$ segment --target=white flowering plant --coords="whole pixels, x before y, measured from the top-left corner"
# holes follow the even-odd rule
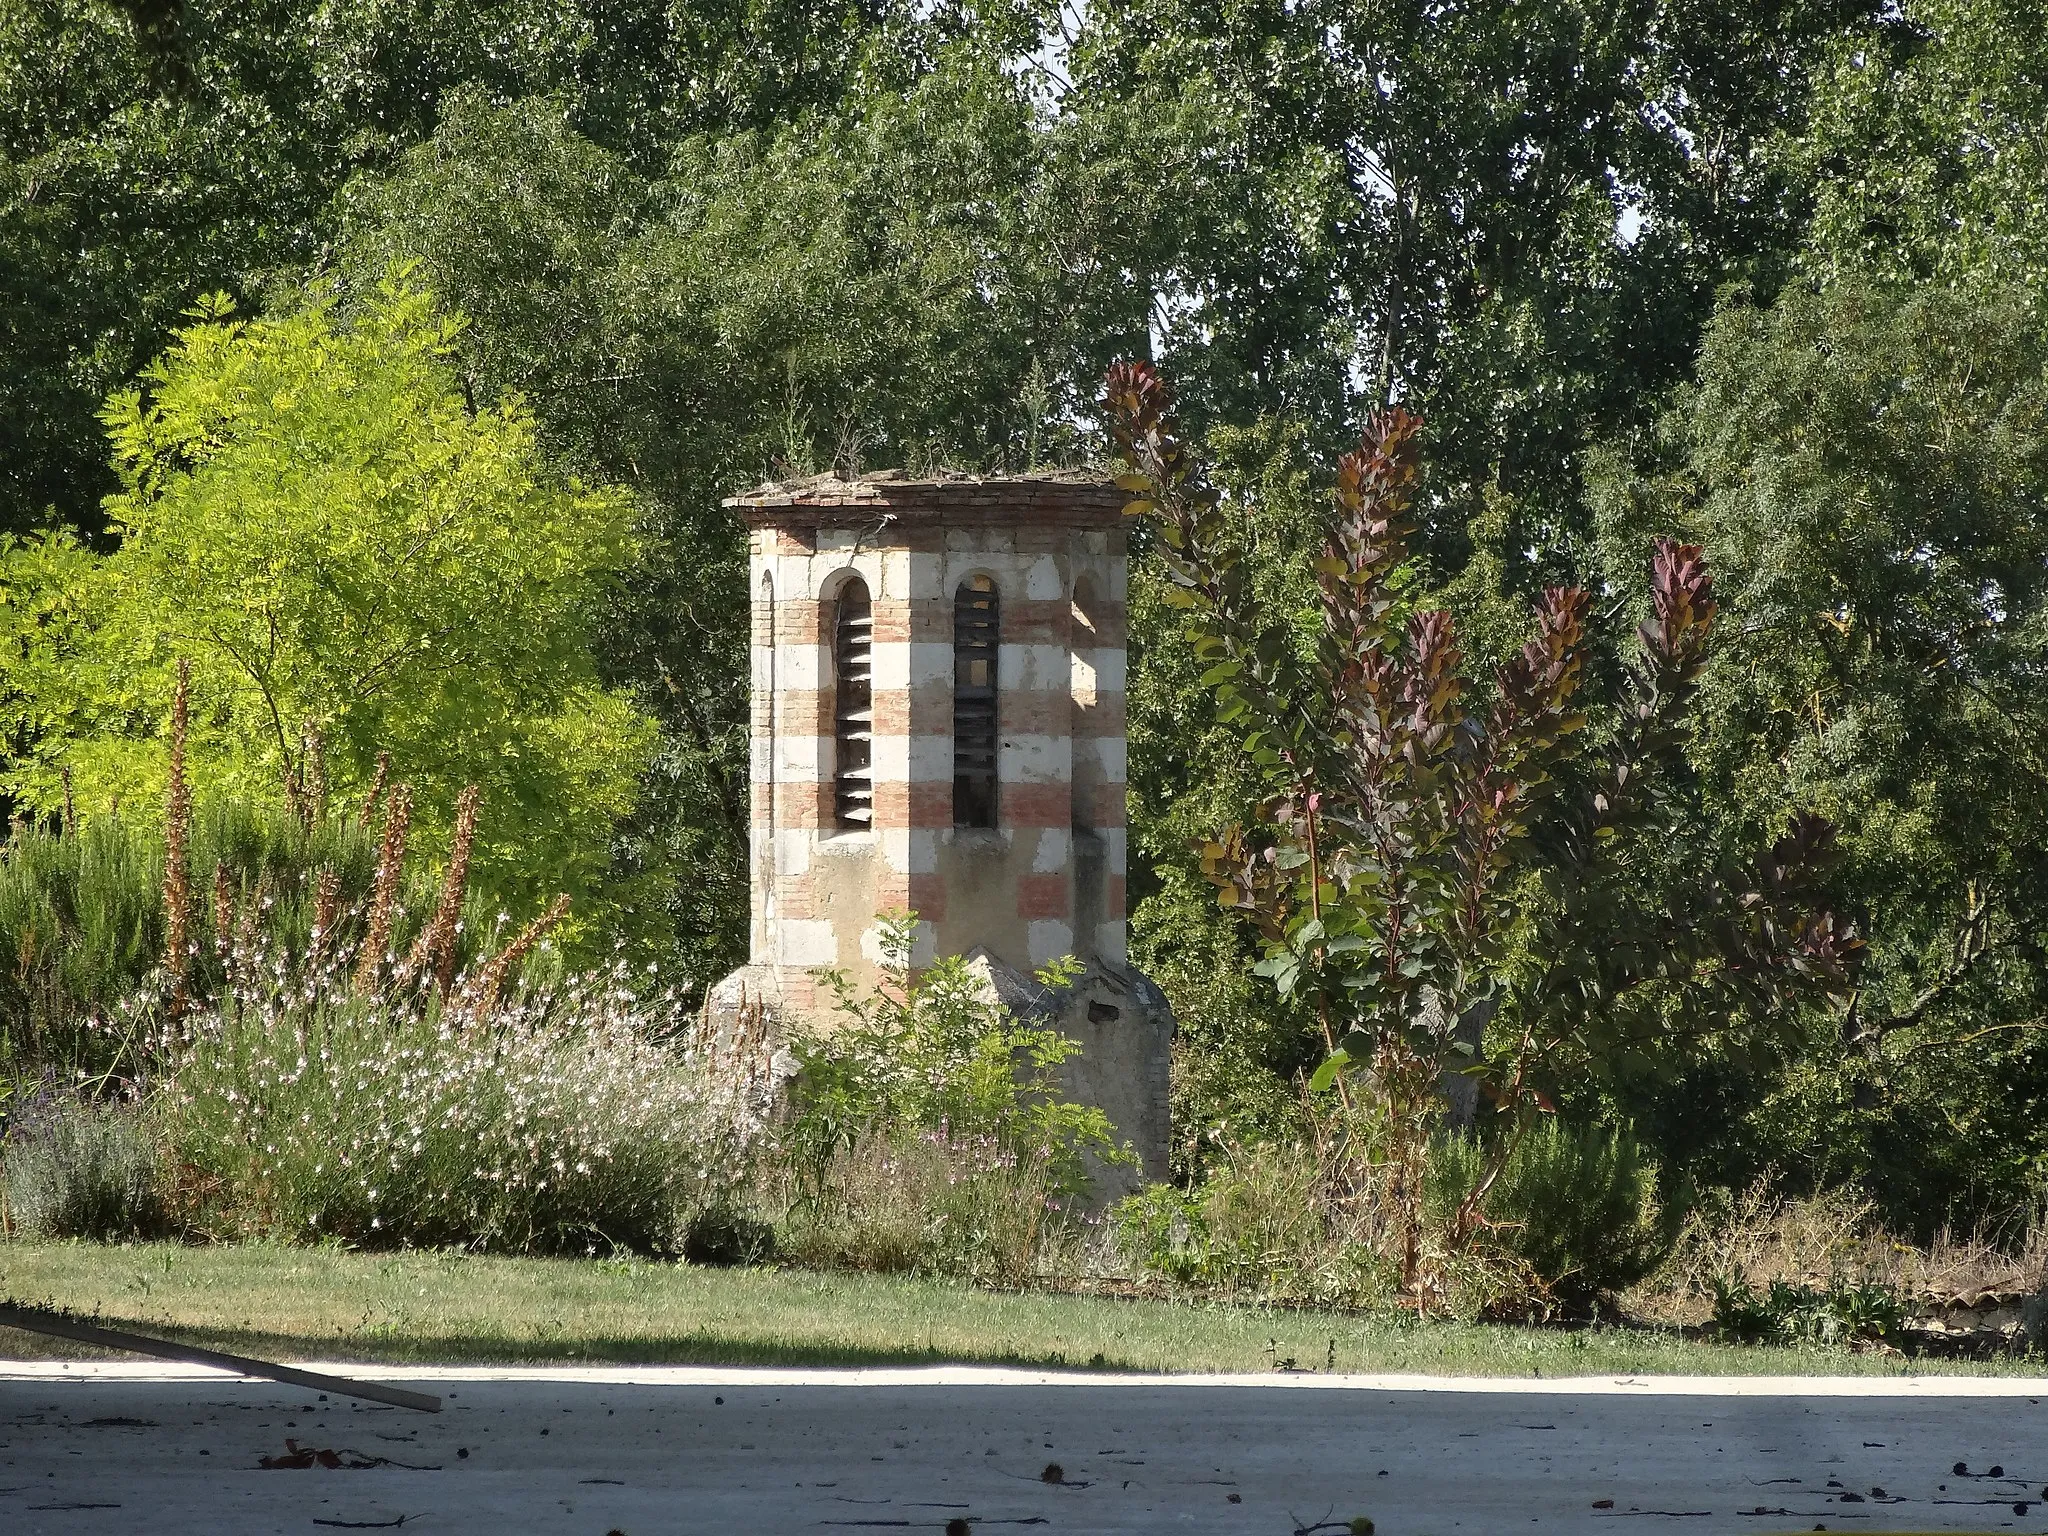
[[[513,982],[489,1000],[470,978],[451,989],[353,986],[344,964],[295,965],[283,959],[251,967],[221,1000],[189,1015],[172,1043],[161,1097],[168,1147],[197,1225],[234,1234],[376,1246],[449,1245],[518,1253],[680,1252],[693,1222],[725,1207],[752,1172],[764,1097],[746,1078],[753,1057],[708,1062],[703,1046],[685,1043],[680,999],[612,966],[539,986]]]

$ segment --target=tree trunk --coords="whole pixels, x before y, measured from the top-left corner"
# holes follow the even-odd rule
[[[1477,1062],[1483,1049],[1484,1033],[1498,1007],[1497,995],[1480,999],[1465,1008],[1450,1033],[1454,1042],[1470,1046],[1473,1055],[1454,1057],[1454,1067],[1443,1074],[1441,1090],[1446,1101],[1445,1125],[1447,1130],[1462,1134],[1471,1131],[1477,1120],[1478,1080],[1454,1069],[1458,1062]],[[1425,1017],[1433,1027],[1444,1019],[1444,1006],[1440,995],[1432,992],[1424,1006]]]

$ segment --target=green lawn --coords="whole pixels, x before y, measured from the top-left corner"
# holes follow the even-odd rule
[[[948,1282],[789,1270],[724,1270],[588,1260],[513,1260],[434,1253],[370,1254],[257,1246],[200,1247],[0,1242],[0,1298],[59,1306],[109,1322],[259,1357],[437,1362],[596,1362],[813,1365],[968,1363],[1170,1371],[1262,1371],[1293,1361],[1301,1368],[1475,1375],[2024,1373],[2026,1366],[1906,1362],[1835,1352],[1777,1350],[1690,1342],[1668,1334],[1608,1329],[1592,1332],[1438,1323],[1171,1301],[991,1293]],[[35,1336],[0,1328],[0,1356],[19,1359],[92,1353]]]

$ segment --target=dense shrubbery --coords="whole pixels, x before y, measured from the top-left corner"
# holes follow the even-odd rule
[[[165,843],[163,826],[143,807],[56,827],[19,823],[0,856],[0,949],[13,963],[0,968],[0,1106],[12,1080],[34,1082],[44,1071],[89,1078],[139,1071],[142,1036],[156,1019],[165,993]],[[379,834],[369,813],[300,815],[235,799],[213,799],[200,808],[189,827],[189,887],[194,890],[187,961],[193,994],[206,998],[220,991],[234,950],[262,944],[281,952],[306,953],[323,874],[334,880],[330,947],[349,948],[360,938],[378,862]],[[405,862],[389,940],[409,947],[435,910],[437,876],[416,859]],[[488,904],[468,898],[456,945],[463,962],[494,932]]]
[[[903,912],[880,918],[881,985],[862,993],[842,974],[829,974],[838,1016],[832,1025],[798,1039],[790,1116],[781,1131],[783,1158],[779,1192],[787,1251],[811,1261],[949,1273],[1013,1282],[1029,1275],[1045,1253],[1071,1246],[1094,1169],[1129,1160],[1102,1111],[1063,1098],[1059,1070],[1078,1048],[1055,1030],[1008,1012],[962,957],[945,957],[916,974],[909,965],[916,916]],[[1040,984],[1054,992],[1071,982],[1070,964],[1041,971]]]
[[[1361,1306],[1388,1304],[1399,1293],[1404,1219],[1388,1196],[1389,1167],[1377,1116],[1309,1104],[1296,1139],[1227,1146],[1192,1191],[1158,1185],[1122,1202],[1113,1214],[1123,1251],[1132,1262],[1177,1284],[1279,1301]],[[1515,1146],[1483,1201],[1484,1226],[1478,1241],[1453,1245],[1443,1238],[1486,1166],[1485,1153],[1468,1138],[1440,1135],[1427,1148],[1424,1246],[1433,1283],[1420,1299],[1425,1308],[1469,1315],[1584,1305],[1642,1279],[1669,1253],[1675,1221],[1658,1200],[1656,1171],[1628,1134],[1545,1123]]]
[[[1658,1170],[1629,1130],[1566,1126],[1551,1117],[1524,1136],[1506,1160],[1501,1176],[1485,1197],[1484,1210],[1494,1244],[1524,1262],[1553,1294],[1578,1303],[1625,1289],[1653,1271],[1670,1253],[1683,1203],[1660,1201]],[[1432,1149],[1430,1202],[1445,1220],[1466,1199],[1485,1171],[1482,1151],[1465,1137],[1444,1137]]]

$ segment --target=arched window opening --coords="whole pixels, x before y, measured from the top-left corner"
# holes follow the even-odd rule
[[[999,599],[991,578],[976,575],[963,582],[956,593],[954,645],[955,649],[954,732],[955,744],[954,821],[958,827],[994,828],[997,823],[997,703],[999,628]]]
[[[836,825],[845,829],[868,829],[873,823],[872,759],[873,741],[872,647],[872,612],[867,586],[856,576],[842,587],[836,605],[833,648],[835,745],[834,776],[834,809]]]
[[[1077,579],[1070,610],[1069,676],[1070,680],[1070,725],[1073,742],[1072,797],[1072,822],[1075,829],[1092,828],[1095,821],[1095,800],[1101,775],[1097,736],[1099,628],[1096,617],[1098,609],[1095,584],[1085,573]]]

